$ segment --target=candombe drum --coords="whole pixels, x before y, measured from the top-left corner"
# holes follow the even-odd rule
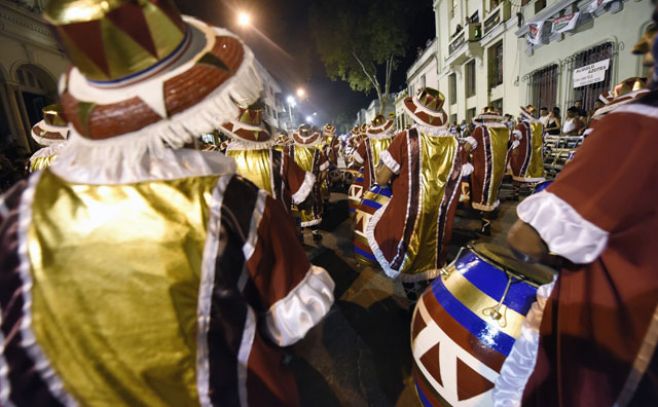
[[[534,193],[538,193],[543,191],[547,189],[554,181],[552,180],[549,180],[538,183],[534,188]]]
[[[361,203],[356,210],[354,223],[355,225],[354,240],[353,240],[355,260],[364,266],[379,267],[379,264],[374,255],[367,240],[366,231],[368,225],[375,212],[390,201],[392,194],[391,187],[375,185],[368,191],[363,196]]]
[[[492,395],[494,385],[504,361],[509,354],[521,331],[521,325],[535,300],[538,287],[551,282],[555,271],[542,265],[530,265],[517,261],[509,249],[486,243],[476,243],[461,249],[455,261],[441,270],[441,274],[421,296],[414,311],[411,330],[413,361],[413,375],[420,402],[426,406],[488,406],[493,404]]]
[[[354,217],[356,210],[361,203],[361,200],[363,196],[364,184],[365,181],[362,173],[359,172],[350,186],[348,190],[348,201],[350,216]]]

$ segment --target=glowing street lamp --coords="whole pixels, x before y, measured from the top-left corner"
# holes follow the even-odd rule
[[[296,90],[296,94],[299,99],[304,99],[306,96],[306,90],[303,88],[301,87]]]
[[[244,11],[240,11],[238,14],[237,18],[237,22],[239,26],[245,28],[251,25],[252,21],[252,17],[251,16],[248,12]]]
[[[295,96],[289,95],[286,100],[288,104],[289,108],[288,111],[289,111],[290,123],[291,128],[295,127],[294,126],[293,117],[293,109],[296,105],[296,101],[294,97]]]
[[[306,116],[305,121],[309,124],[313,124],[313,117],[311,116]]]

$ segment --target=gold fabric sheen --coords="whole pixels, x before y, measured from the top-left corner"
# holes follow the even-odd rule
[[[530,162],[527,169],[527,177],[532,178],[544,178],[543,147],[543,135],[544,129],[540,122],[534,122],[529,124],[532,134],[532,144],[530,147],[531,151],[530,158]]]
[[[486,198],[486,205],[492,207],[498,198],[500,186],[503,179],[507,164],[507,159],[508,145],[510,137],[509,128],[490,127],[488,130],[490,138],[491,150],[491,158],[492,162],[490,167],[493,171],[491,175],[491,181],[488,196]]]
[[[31,173],[48,168],[53,164],[56,159],[58,155],[56,154],[50,155],[52,156],[39,157],[31,159],[29,163],[29,172]]]
[[[303,170],[307,172],[311,172],[318,177],[318,172],[313,172],[315,161],[315,155],[318,148],[316,147],[307,147],[299,145],[294,145],[294,159],[296,164]],[[321,214],[316,212],[313,208],[305,208],[303,209],[293,208],[296,215],[300,217],[302,226],[319,221],[321,218]]]
[[[218,177],[194,177],[168,181],[151,181],[126,185],[87,185],[66,183],[46,169],[35,190],[32,221],[28,233],[28,247],[33,283],[32,326],[37,342],[64,383],[66,389],[83,406],[182,406],[199,405],[196,382],[196,352],[197,306],[201,265],[212,193]]]
[[[386,138],[378,139],[374,138],[370,139],[371,150],[372,154],[372,159],[373,163],[372,168],[376,169],[379,164],[380,158],[382,152],[387,150],[393,140],[392,136],[391,138]],[[375,174],[371,174],[371,178],[375,176]]]
[[[482,291],[465,278],[456,268],[452,265],[447,268],[449,275],[443,278],[443,283],[448,291],[458,300],[458,302],[470,310],[488,324],[511,336],[516,339],[520,336],[521,326],[526,317],[520,314],[516,311],[504,305],[499,305],[499,301],[491,297]],[[497,319],[492,318],[492,311],[498,311],[503,318]]]
[[[252,182],[260,188],[273,195],[271,160],[270,149],[263,149],[261,150],[231,150],[227,151],[227,156],[233,158],[237,165],[237,173]]]
[[[420,191],[418,215],[414,231],[409,242],[407,253],[400,269],[401,273],[414,274],[423,273],[437,268],[438,250],[437,252],[438,225],[437,221],[440,207],[458,149],[458,143],[455,137],[440,137],[419,133],[420,163],[420,170],[419,185]]]

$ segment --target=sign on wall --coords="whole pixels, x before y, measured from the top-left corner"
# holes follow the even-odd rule
[[[601,61],[575,69],[573,73],[573,87],[576,88],[604,81],[606,73],[610,66],[610,59],[606,59]]]

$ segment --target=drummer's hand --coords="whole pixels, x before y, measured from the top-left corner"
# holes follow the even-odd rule
[[[533,227],[526,223],[518,219],[515,224],[509,230],[507,237],[508,244],[517,252],[521,254],[522,260],[529,262],[538,262],[547,257],[549,253],[548,248],[541,237]]]
[[[378,185],[386,185],[390,181],[394,174],[393,173],[387,166],[380,162],[377,167],[375,172],[376,174],[375,178]]]

